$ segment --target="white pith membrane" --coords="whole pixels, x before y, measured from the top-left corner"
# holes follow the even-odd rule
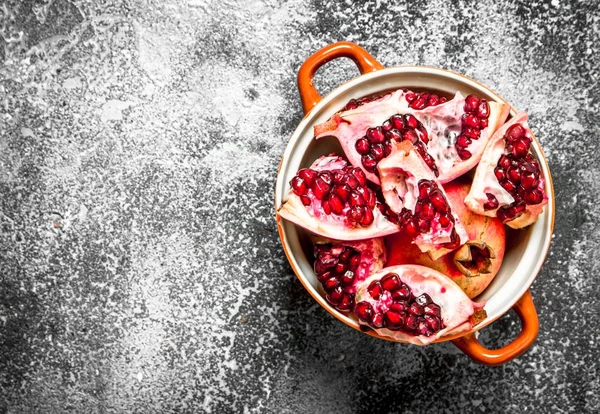
[[[516,124],[520,124],[525,128],[526,134],[533,142],[533,136],[528,125],[528,117],[525,112],[521,112],[503,125],[493,134],[486,147],[479,164],[476,169],[471,188],[464,201],[468,208],[475,213],[495,218],[499,209],[512,204],[515,200],[511,194],[500,185],[494,173],[496,167],[501,156],[508,153],[504,137],[509,128]],[[517,229],[525,227],[535,222],[549,200],[544,190],[545,181],[541,170],[537,188],[542,192],[544,197],[541,203],[534,205],[527,205],[524,213],[515,219],[504,223],[512,228]],[[484,205],[488,200],[487,193],[494,195],[498,201],[498,208],[485,210]]]
[[[419,194],[418,184],[420,180],[427,180],[433,182],[444,196],[450,207],[449,199],[442,186],[409,141],[405,141],[396,145],[390,156],[381,160],[377,167],[381,178],[382,193],[389,208],[397,214],[401,213],[404,207],[414,213]],[[446,248],[443,244],[451,242],[452,229],[456,231],[462,245],[468,241],[468,235],[458,216],[453,212],[454,223],[450,222],[446,227],[442,227],[437,220],[432,220],[430,230],[426,233],[421,233],[412,240],[421,251],[429,254],[434,260],[454,250]]]
[[[311,205],[305,206],[299,197],[291,188],[287,195],[287,199],[277,213],[283,218],[320,236],[340,240],[360,240],[399,232],[398,226],[388,220],[377,208],[373,209],[373,222],[368,226],[363,226],[350,222],[344,214],[326,214],[321,207],[321,201],[314,196],[310,189],[308,195],[311,200]],[[333,155],[319,157],[309,168],[318,171],[332,171],[342,169],[349,164],[341,157]]]
[[[427,132],[429,140],[427,151],[433,158],[439,171],[438,180],[442,183],[446,183],[470,170],[477,164],[491,135],[505,120],[508,115],[509,109],[508,105],[489,101],[490,113],[488,120],[488,126],[482,130],[479,139],[472,141],[468,148],[472,155],[468,160],[461,160],[455,146],[456,140],[462,129],[461,117],[464,113],[465,99],[460,92],[456,92],[454,98],[444,103],[419,110],[411,108],[405,98],[407,91],[400,89],[377,100],[366,103],[354,109],[338,112],[330,120],[323,124],[315,126],[315,138],[319,139],[328,136],[335,136],[340,143],[348,160],[353,166],[362,168],[370,181],[380,185],[380,180],[377,175],[366,170],[362,165],[361,156],[354,148],[356,141],[366,134],[367,129],[381,126],[384,121],[397,114],[411,114],[422,123]]]
[[[380,299],[376,300],[372,298],[368,291],[369,285],[389,273],[397,274],[400,280],[408,285],[414,297],[425,293],[429,295],[434,303],[441,307],[441,318],[444,328],[429,337],[422,335],[414,335],[398,330],[392,330],[385,328],[374,328],[367,323],[359,319],[361,325],[369,326],[381,336],[388,337],[398,341],[420,345],[426,345],[446,335],[452,335],[471,330],[474,325],[471,317],[478,311],[482,313],[485,302],[476,303],[472,301],[466,295],[451,279],[439,272],[424,266],[416,265],[399,265],[384,268],[370,276],[358,286],[356,294],[356,303],[363,301],[370,303],[376,312],[386,312],[392,301],[391,295],[385,292]]]

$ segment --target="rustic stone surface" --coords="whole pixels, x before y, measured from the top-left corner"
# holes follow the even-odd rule
[[[9,0],[0,6],[0,322],[0,412],[54,412],[274,412],[279,413],[426,412],[513,412],[592,413],[600,409],[598,244],[600,173],[598,166],[600,129],[600,15],[596,1],[468,2],[418,1],[407,4],[375,1],[357,2],[154,0]],[[273,208],[274,183],[282,153],[302,114],[295,83],[298,66],[317,49],[338,40],[356,41],[385,65],[428,65],[458,71],[491,87],[518,109],[525,110],[550,162],[556,193],[556,227],[551,252],[531,289],[542,326],[536,343],[524,356],[493,369],[473,363],[450,343],[420,348],[373,339],[341,324],[313,301],[291,271],[278,240]],[[351,63],[337,60],[319,72],[315,80],[324,94],[358,73]],[[480,339],[489,347],[500,346],[516,336],[519,324],[512,312],[484,330]]]

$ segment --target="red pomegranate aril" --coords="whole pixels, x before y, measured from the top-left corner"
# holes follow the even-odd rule
[[[427,106],[435,106],[439,104],[440,102],[440,98],[436,95],[434,94],[430,96],[427,101]]]
[[[308,187],[306,181],[297,175],[291,179],[290,184],[296,194],[300,196],[305,195],[308,191]]]
[[[374,215],[372,209],[365,209],[364,211],[364,215],[361,221],[360,222],[363,226],[367,226],[374,222]]]
[[[340,302],[337,306],[338,309],[342,311],[349,311],[353,310],[354,306],[354,294],[352,294],[344,293]]]
[[[351,256],[349,260],[349,266],[348,266],[350,270],[355,271],[358,267],[360,264],[360,254],[355,254]]]
[[[504,180],[506,177],[506,172],[503,168],[498,165],[494,170],[494,172],[495,176],[498,181]]]
[[[384,319],[383,314],[378,312],[379,313],[374,313],[371,323],[375,328],[382,328],[384,325]]]
[[[311,200],[308,196],[304,195],[303,195],[301,196],[300,197],[301,201],[304,206],[307,206],[311,205]]]
[[[419,193],[419,197],[422,198],[426,198],[428,197],[430,192],[433,188],[433,184],[431,181],[427,180],[420,180],[418,184]]]
[[[369,154],[361,156],[361,161],[366,170],[370,172],[374,172],[376,171],[377,161],[373,155]]]
[[[401,134],[402,140],[406,140],[411,142],[414,146],[415,145],[419,142],[419,139],[417,135],[414,130],[408,129],[404,129],[400,132]]]
[[[315,179],[313,186],[311,188],[313,192],[313,193],[317,199],[322,200],[325,195],[330,191],[331,186],[324,181],[322,176],[320,176]]]
[[[498,207],[499,203],[497,199],[494,195],[490,193],[486,193],[487,198],[488,200],[483,206],[484,210],[494,210]]]
[[[521,174],[518,167],[514,166],[510,166],[512,167],[509,167],[506,173],[506,178],[515,184],[519,183],[521,179]]]
[[[480,138],[481,133],[479,129],[467,126],[463,126],[461,133],[461,135],[463,135],[473,140],[476,140]]]
[[[380,126],[375,128],[371,128],[367,129],[366,134],[366,136],[370,143],[374,144],[377,143],[383,143],[385,140],[385,136]]]
[[[441,321],[438,317],[431,315],[425,314],[423,317],[428,326],[433,332],[438,332],[441,328]]]
[[[450,242],[449,242],[445,244],[446,248],[452,250],[456,249],[461,246],[460,245],[460,239],[455,229],[453,229],[450,238],[451,238]]]
[[[481,119],[482,118],[488,118],[490,114],[490,107],[487,101],[483,99],[481,99],[478,106],[477,107],[476,115]]]
[[[407,114],[404,119],[406,127],[410,129],[417,129],[420,123],[419,122],[413,115],[409,114]]]
[[[438,304],[433,303],[431,303],[424,306],[423,307],[424,314],[439,317],[441,317],[441,309]]]
[[[459,156],[462,160],[466,160],[470,158],[471,158],[472,155],[470,151],[464,149],[460,149],[462,150],[457,151]]]
[[[431,298],[428,294],[424,293],[415,298],[415,302],[422,306],[424,306],[432,303],[432,299]]]
[[[405,315],[389,310],[384,314],[385,324],[388,329],[393,330],[397,330],[402,328],[404,324]]]
[[[433,332],[428,325],[424,319],[425,318],[418,318],[417,334],[427,337],[433,335]]]
[[[365,207],[361,205],[354,205],[349,209],[347,213],[347,217],[352,221],[358,223],[360,223],[364,218],[365,211]]]
[[[328,291],[327,299],[334,305],[338,305],[341,302],[344,295],[343,288],[339,285]]]
[[[468,147],[472,142],[471,140],[472,139],[467,136],[463,134],[462,134],[458,136],[456,143],[456,145],[461,147],[464,148]]]
[[[371,149],[371,145],[369,141],[366,137],[365,137],[358,139],[355,145],[355,147],[357,151],[360,155],[365,155],[369,153]]]
[[[477,111],[477,110],[479,103],[479,98],[473,95],[468,95],[465,99],[465,103],[464,108],[465,112],[471,113]]]
[[[417,98],[417,94],[413,92],[409,92],[405,94],[405,98],[408,103],[411,103]]]
[[[327,290],[330,290],[338,286],[340,283],[337,277],[333,276],[330,277],[330,278],[326,280],[322,283],[324,288]]]
[[[439,220],[440,225],[442,228],[446,228],[451,222],[450,218],[445,214],[444,215],[440,215]]]
[[[380,282],[381,286],[384,290],[393,291],[398,289],[401,287],[401,283],[397,275],[393,273],[389,273],[383,277],[382,278]]]
[[[383,290],[381,285],[380,282],[375,282],[368,286],[368,291],[370,295],[373,299],[378,300]]]
[[[371,322],[374,313],[371,304],[365,301],[360,301],[362,302],[357,303],[354,310],[356,314],[359,319],[365,322]]]
[[[525,129],[519,124],[515,124],[506,131],[505,138],[507,143],[515,143],[523,137],[525,136]]]
[[[424,313],[423,306],[416,302],[414,302],[410,304],[408,311],[410,314],[417,315],[423,315]]]
[[[386,132],[386,139],[389,141],[393,141],[391,140],[398,141],[398,142],[402,140],[402,137],[400,131],[402,131],[395,128],[394,128],[389,131]]]
[[[507,180],[504,180],[498,183],[508,192],[512,194],[515,193],[515,192],[517,188],[511,181]]]
[[[346,265],[344,262],[340,262],[339,256],[338,258],[338,263],[335,265],[334,272],[340,274],[344,273],[346,270]]]
[[[529,151],[530,145],[529,141],[525,140],[519,140],[513,145],[512,152],[511,150],[512,154],[515,158],[521,158],[525,157],[528,153]]]
[[[371,153],[375,159],[375,160],[379,161],[385,157],[385,153],[384,146],[381,144],[373,144],[371,148]]]
[[[303,168],[305,169],[300,169],[297,173],[298,176],[304,180],[309,187],[312,186],[313,183],[315,179],[319,174],[318,172],[309,168]]]
[[[539,183],[539,179],[536,173],[527,171],[528,172],[525,172],[521,173],[521,184],[524,189],[527,190],[533,189],[537,187]]]
[[[483,129],[487,128],[489,124],[489,120],[486,118],[481,118],[479,128],[482,129]]]
[[[355,273],[354,272],[350,270],[346,270],[343,274],[341,280],[343,285],[352,285],[354,281],[355,277]]]
[[[335,196],[336,195],[344,202],[348,200],[348,198],[352,191],[350,187],[346,184],[342,184],[344,185],[339,185],[335,187],[334,192]]]
[[[523,199],[527,205],[535,205],[540,203],[544,200],[543,193],[539,190],[537,188],[525,193]]]
[[[478,128],[480,127],[480,119],[475,115],[467,113],[462,116],[462,120],[463,124],[469,126],[469,127]]]
[[[356,191],[352,191],[350,195],[350,205],[353,206],[362,206],[366,205],[366,201],[360,193]]]
[[[418,316],[412,314],[408,314],[405,320],[404,325],[405,323],[405,328],[409,331],[413,331],[417,329],[418,323]]]
[[[395,312],[400,313],[405,312],[407,311],[409,306],[407,301],[401,300],[400,301],[396,301],[392,303],[389,307],[389,309]]]
[[[430,199],[431,204],[435,209],[436,211],[442,213],[447,211],[449,207],[445,198],[441,192],[437,189],[431,192]]]
[[[511,159],[506,155],[502,155],[499,160],[497,164],[505,170],[507,170],[511,165]]]
[[[389,119],[393,128],[399,131],[403,129],[404,129],[405,125],[404,119],[401,115],[397,114],[392,116]]]
[[[356,167],[351,170],[352,171],[352,175],[356,178],[361,186],[363,186],[367,185],[367,178],[363,170],[357,167]]]

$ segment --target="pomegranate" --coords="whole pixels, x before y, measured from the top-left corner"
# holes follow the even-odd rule
[[[319,157],[309,168],[300,169],[290,182],[291,188],[288,194],[288,198],[278,212],[280,216],[316,234],[329,238],[341,240],[358,240],[387,235],[399,231],[398,226],[391,222],[381,213],[375,192],[367,184],[367,179],[361,169],[350,166],[341,156],[333,155]]]
[[[419,264],[435,269],[448,276],[471,298],[478,296],[489,284],[497,274],[501,266],[505,251],[506,237],[505,227],[499,219],[480,215],[472,212],[466,207],[463,201],[470,188],[469,182],[465,179],[458,179],[444,185],[448,200],[454,212],[458,215],[468,234],[468,241],[455,251],[436,260],[423,253],[415,246],[411,245],[410,240],[405,234],[399,233],[386,237],[389,259],[386,266],[405,264]]]
[[[508,115],[509,107],[504,104],[489,102],[471,95],[464,97],[458,91],[453,99],[445,102],[436,95],[425,93],[418,94],[405,89],[401,89],[374,100],[365,102],[350,109],[339,112],[326,122],[315,126],[314,132],[317,139],[327,136],[336,136],[350,162],[354,166],[363,169],[368,179],[377,184],[381,183],[376,166],[382,159],[389,156],[394,149],[393,143],[408,140],[412,143],[430,168],[442,183],[448,182],[474,167],[479,161],[490,136],[504,121]]]
[[[548,200],[544,190],[545,181],[538,162],[530,152],[530,146],[533,141],[533,135],[528,125],[526,113],[522,112],[498,129],[489,142],[476,170],[471,189],[465,199],[465,204],[476,213],[492,217],[498,217],[502,222],[515,229],[526,227],[537,220]]]
[[[452,210],[442,185],[437,181],[434,175],[410,142],[395,143],[395,153],[382,160],[378,165],[382,193],[386,203],[380,206],[383,213],[390,221],[396,223],[408,237],[414,241],[421,251],[426,252],[436,259],[457,248],[468,240],[468,236],[458,217]]]
[[[383,238],[375,238],[358,241],[337,241],[316,237],[314,241],[314,271],[325,293],[326,300],[337,309],[344,312],[348,312],[354,309],[354,301],[357,284],[363,281],[371,274],[381,269],[386,260],[386,252]]]
[[[486,317],[483,303],[473,303],[451,279],[436,270],[424,266],[414,265],[400,265],[387,267],[373,274],[358,286],[355,299],[356,303],[354,311],[361,325],[367,326],[381,335],[396,340],[421,345],[426,345],[445,335],[467,331]]]

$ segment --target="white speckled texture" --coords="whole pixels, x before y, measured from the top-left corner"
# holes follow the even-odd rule
[[[0,4],[0,407],[2,413],[255,412],[292,413],[421,412],[522,412],[591,413],[600,410],[599,321],[599,183],[600,95],[600,13],[597,1],[467,1],[359,2],[156,0],[9,0]],[[378,340],[346,327],[318,306],[293,275],[278,240],[273,208],[275,178],[284,146],[303,116],[295,82],[298,68],[316,49],[338,40],[357,41],[384,65],[429,65],[461,72],[491,87],[518,109],[527,111],[553,171],[557,209],[555,236],[550,254],[531,290],[540,316],[540,333],[534,346],[517,360],[497,368],[477,365],[448,343],[421,348]],[[320,70],[315,80],[323,94],[359,73],[351,63],[341,59]],[[518,333],[518,319],[511,313],[483,331],[480,339],[491,348],[503,345]]]

